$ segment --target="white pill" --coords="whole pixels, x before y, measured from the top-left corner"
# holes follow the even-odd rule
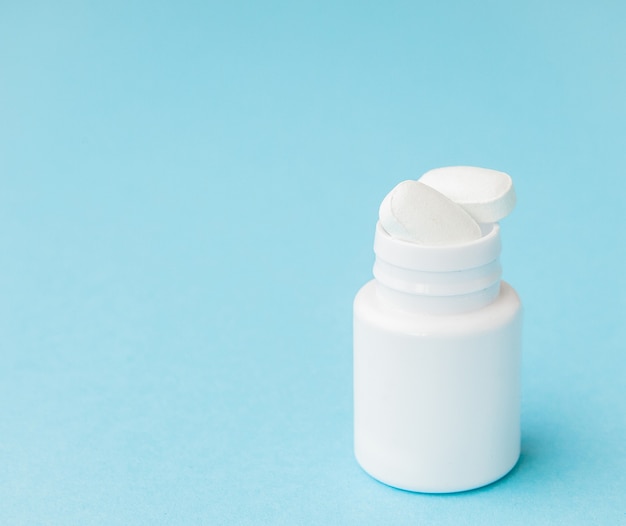
[[[476,221],[483,223],[490,223],[498,221],[510,214],[516,204],[516,196],[511,177],[506,173],[494,170],[467,166],[451,166],[432,170],[425,173],[418,181],[436,190],[464,208]]]
[[[386,232],[395,238],[424,245],[450,245],[466,243],[481,238],[481,230],[477,222],[461,207],[436,190],[420,182],[412,180],[407,180],[397,185],[385,198],[381,204],[379,211],[380,224]]]

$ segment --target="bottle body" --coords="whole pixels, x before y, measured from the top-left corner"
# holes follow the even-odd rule
[[[521,304],[515,291],[506,283],[498,281],[497,295],[479,308],[448,313],[417,310],[389,301],[382,292],[389,289],[373,279],[358,292],[354,304],[354,433],[356,458],[363,469],[381,482],[406,490],[424,492],[452,492],[468,490],[491,483],[508,473],[518,460],[520,451],[520,388]]]

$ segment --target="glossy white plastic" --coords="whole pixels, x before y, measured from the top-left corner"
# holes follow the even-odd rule
[[[354,431],[356,458],[365,471],[386,484],[407,490],[423,492],[456,492],[480,487],[501,478],[516,464],[520,451],[520,376],[521,304],[515,291],[501,280],[499,225],[485,225],[482,238],[466,244],[449,246],[423,246],[393,238],[379,224],[376,229],[374,278],[360,290],[354,301]]]

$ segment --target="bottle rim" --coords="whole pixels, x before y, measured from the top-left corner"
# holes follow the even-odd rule
[[[407,241],[394,238],[385,231],[379,221],[376,226],[374,249],[376,257],[395,266],[408,269],[430,272],[448,272],[459,271],[484,266],[498,259],[501,251],[500,228],[497,223],[481,225],[483,236],[476,240],[468,243],[452,245],[432,246],[421,245]]]

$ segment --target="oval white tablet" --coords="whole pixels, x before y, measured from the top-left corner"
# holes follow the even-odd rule
[[[514,208],[516,201],[516,196],[511,177],[507,173],[489,169],[466,166],[454,166],[430,170],[419,178],[420,182],[436,190],[464,208],[476,221],[483,223],[495,222],[507,216]]]
[[[481,238],[481,230],[477,222],[461,207],[436,190],[418,181],[408,180],[397,185],[385,198],[381,204],[379,211],[379,220],[384,230],[393,237],[404,240],[424,245],[450,245],[466,243]]]

